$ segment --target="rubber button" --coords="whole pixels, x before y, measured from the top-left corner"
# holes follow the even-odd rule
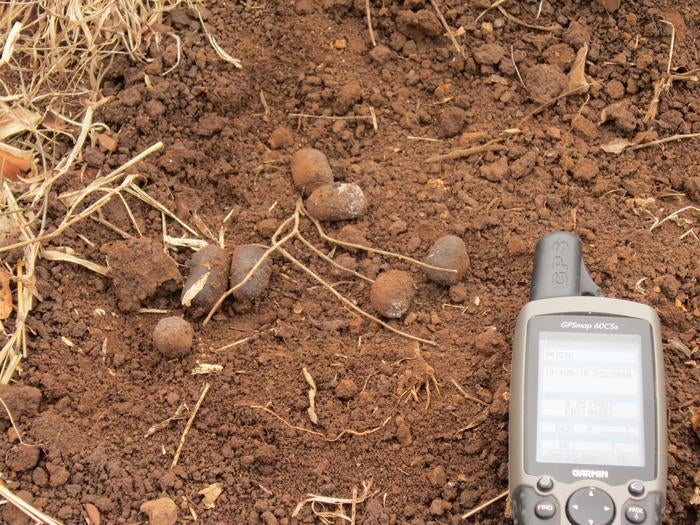
[[[566,512],[569,519],[574,525],[610,525],[615,515],[615,507],[612,499],[607,493],[600,489],[591,487],[580,489],[574,492],[567,501]]]
[[[539,518],[544,520],[552,518],[556,513],[556,507],[554,503],[548,500],[542,500],[536,504],[535,509],[535,515]]]
[[[638,505],[628,505],[625,511],[625,516],[629,522],[635,524],[639,524],[643,523],[646,519],[646,510],[642,506]]]
[[[642,482],[638,481],[633,481],[629,483],[628,488],[629,493],[634,496],[640,496],[644,494],[645,488]]]
[[[540,491],[545,492],[552,490],[554,483],[553,479],[549,476],[543,476],[537,480],[537,487]]]

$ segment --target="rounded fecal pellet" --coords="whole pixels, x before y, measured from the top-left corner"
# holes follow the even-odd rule
[[[231,262],[229,278],[229,284],[231,288],[242,282],[248,273],[263,256],[266,250],[260,246],[252,245],[242,245],[235,248],[231,256]],[[234,292],[233,295],[236,299],[243,300],[249,300],[255,298],[265,290],[268,285],[272,271],[272,266],[269,259],[265,259],[245,284]]]
[[[158,322],[154,329],[152,337],[153,343],[158,352],[167,358],[181,357],[189,353],[192,348],[194,331],[190,323],[181,317],[171,316],[162,319]]]
[[[370,298],[373,307],[383,317],[396,319],[402,317],[408,310],[415,295],[415,287],[411,275],[406,272],[398,270],[390,270],[379,275],[376,280],[372,285]]]
[[[227,252],[219,246],[211,244],[204,247],[193,254],[190,264],[190,272],[183,288],[182,299],[183,305],[197,309],[210,309],[223,294],[226,290],[228,284],[229,258]]]
[[[450,286],[454,285],[461,281],[465,274],[470,269],[470,261],[467,253],[465,244],[459,237],[452,235],[447,235],[438,239],[432,246],[424,262],[433,266],[453,270],[453,272],[427,268],[423,269],[430,280],[441,285]]]
[[[309,214],[316,219],[323,221],[338,221],[355,219],[359,217],[364,213],[366,206],[366,202],[364,194],[362,190],[357,184],[351,183],[336,183],[324,185],[318,188],[310,195],[306,202],[306,208]]]
[[[291,168],[293,181],[295,186],[301,191],[304,196],[308,196],[319,186],[333,182],[333,174],[326,155],[322,152],[313,148],[306,148],[298,150],[292,157]]]

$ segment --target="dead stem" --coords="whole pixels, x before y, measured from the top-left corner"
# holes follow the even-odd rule
[[[463,47],[459,43],[456,38],[453,32],[449,26],[440,9],[437,3],[437,0],[430,0],[431,3],[441,23],[453,45],[457,52],[457,54],[464,58],[467,57]]]
[[[194,408],[186,424],[177,449],[172,461],[171,465],[171,469],[175,467],[178,463],[181,452],[185,442],[186,437],[191,427],[199,409],[202,404],[207,393],[210,387],[210,383],[206,383]]]
[[[495,497],[481,504],[469,511],[462,515],[462,519],[467,519],[477,514],[483,510],[487,508],[493,504],[504,498],[508,495],[508,491],[506,490]]]
[[[370,4],[370,0],[365,0],[365,4],[366,16],[369,34],[371,43],[373,47],[376,47],[377,45],[372,25],[371,11]]]
[[[426,163],[433,163],[464,158],[480,153],[505,150],[507,147],[500,144],[487,143],[487,144],[476,146],[469,148],[462,148],[453,150],[445,154],[435,155],[426,159]]]
[[[358,431],[351,429],[344,429],[336,436],[332,438],[328,437],[321,432],[294,425],[278,414],[270,408],[271,402],[264,406],[260,405],[249,405],[248,408],[257,410],[261,410],[268,413],[276,418],[289,428],[311,434],[321,438],[325,441],[330,442],[336,442],[346,435],[363,436],[371,434],[384,428],[391,419],[391,416],[387,417],[379,426],[363,431]]]
[[[23,513],[36,522],[42,525],[63,525],[63,523],[45,514],[26,501],[15,494],[11,491],[4,480],[0,479],[0,496],[23,512]]]

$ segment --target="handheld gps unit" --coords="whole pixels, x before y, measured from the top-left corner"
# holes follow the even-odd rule
[[[600,289],[592,280],[583,262],[581,240],[572,233],[556,232],[541,237],[536,249],[531,297],[518,316],[513,348],[509,430],[509,491],[515,525],[595,525],[660,524],[665,498],[666,472],[666,433],[665,388],[660,323],[655,310],[643,304],[603,297]]]

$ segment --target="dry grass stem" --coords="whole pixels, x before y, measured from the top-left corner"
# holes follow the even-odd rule
[[[64,251],[49,249],[43,249],[41,252],[41,258],[52,261],[60,261],[67,262],[81,266],[98,274],[104,276],[109,275],[109,267],[86,260]]]
[[[176,451],[171,464],[171,469],[177,465],[187,435],[199,410],[210,387],[210,383],[206,383],[203,388],[199,398],[185,426]]]
[[[487,152],[500,151],[507,149],[507,147],[500,144],[488,143],[485,144],[468,148],[461,148],[452,150],[447,153],[433,156],[426,159],[426,163],[434,163],[449,160],[454,160],[463,158],[467,158],[474,155]]]
[[[495,2],[483,11],[478,15],[474,22],[475,24],[492,9],[496,8],[507,1],[508,0],[496,0]]]
[[[497,8],[506,18],[515,23],[522,26],[532,29],[548,32],[552,32],[556,31],[561,28],[558,24],[554,24],[547,26],[542,26],[528,23],[517,17],[509,13],[502,5],[498,5]]]
[[[669,48],[669,57],[667,65],[667,75],[670,75],[672,67],[672,63],[675,43],[676,29],[674,24],[667,20],[661,19],[660,21],[665,24],[671,27],[671,36]]]
[[[469,394],[458,384],[456,380],[452,379],[451,381],[452,383],[457,389],[465,398],[465,399],[473,401],[480,404],[484,406],[488,406],[488,403],[485,402]]]
[[[462,515],[462,519],[467,519],[479,513],[493,504],[504,498],[508,495],[508,489],[493,498],[479,505],[473,509]]]
[[[330,442],[336,442],[346,435],[363,436],[371,434],[384,428],[391,419],[391,416],[387,417],[382,423],[381,425],[362,431],[358,431],[351,429],[344,429],[336,436],[331,438],[321,432],[294,425],[278,414],[270,408],[271,402],[266,405],[250,405],[248,408],[265,411],[276,418],[289,428],[311,434],[321,438],[325,441]]]
[[[176,410],[174,415],[150,427],[144,436],[146,438],[154,434],[159,431],[169,427],[171,422],[185,418],[185,414],[188,410],[186,403],[182,403]]]
[[[437,267],[423,262],[407,256],[402,255],[397,253],[353,243],[343,241],[339,239],[329,236],[325,231],[318,220],[305,213],[305,216],[307,216],[315,226],[320,236],[326,241],[340,246],[378,254],[386,256],[400,259],[423,268],[438,270],[449,272],[456,272],[456,270],[447,268]]]
[[[315,410],[315,400],[317,393],[317,387],[313,378],[306,368],[302,368],[302,372],[307,383],[310,387],[308,391],[309,406],[307,412],[311,421],[314,425],[318,425],[318,417]]]
[[[465,49],[460,45],[455,36],[453,32],[449,26],[440,9],[438,5],[437,0],[430,0],[431,3],[441,23],[453,45],[457,52],[457,54],[464,58],[466,57]]]
[[[372,25],[371,9],[370,4],[370,0],[365,0],[365,4],[366,16],[369,34],[372,45],[374,48],[377,45]]]
[[[321,115],[317,115],[301,113],[289,113],[287,117],[294,118],[308,118],[315,119],[338,120],[372,120],[377,118],[370,115],[362,115],[340,116]]]
[[[514,48],[512,44],[510,48],[511,56],[512,64],[513,64],[516,74],[522,87],[527,91],[528,91],[520,72],[514,57]]]
[[[356,524],[356,509],[357,505],[378,494],[379,491],[371,492],[372,482],[371,480],[367,482],[362,482],[363,488],[362,493],[358,495],[357,489],[353,486],[351,498],[341,498],[310,494],[296,506],[292,514],[293,519],[298,516],[305,505],[310,504],[313,514],[325,524],[335,523],[339,520],[346,521],[352,525]],[[325,510],[325,505],[329,505],[338,506],[337,510],[333,511]],[[350,505],[350,516],[345,514],[344,506]]]
[[[650,231],[652,231],[663,224],[668,221],[676,221],[683,212],[689,211],[700,212],[700,207],[689,205],[677,210],[669,215],[662,219],[657,219],[651,227],[650,226]]]
[[[631,150],[636,150],[646,148],[652,146],[659,145],[675,141],[691,139],[696,138],[700,138],[700,133],[692,133],[690,134],[678,134],[660,139],[636,145],[630,147]]]
[[[34,524],[49,525],[63,525],[63,523],[45,514],[26,501],[15,494],[11,491],[4,480],[0,479],[0,497],[4,498],[5,500],[19,509],[26,515],[33,520]]]

